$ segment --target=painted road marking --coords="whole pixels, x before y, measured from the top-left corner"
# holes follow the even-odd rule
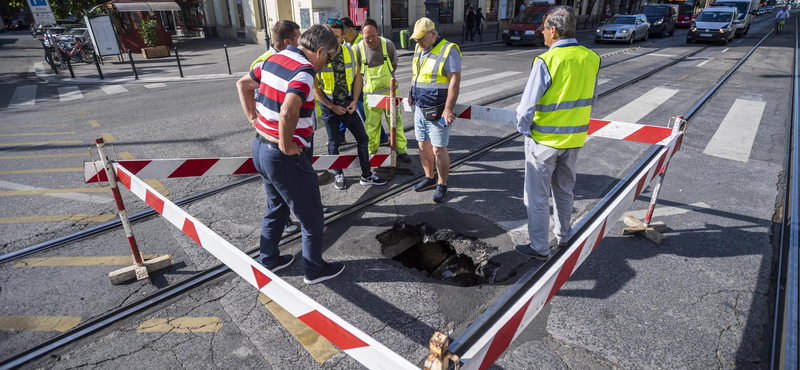
[[[166,87],[166,84],[162,83],[155,83],[151,84],[144,84],[143,86],[146,88],[150,89],[154,89],[159,88]]]
[[[171,195],[165,186],[159,180],[155,179],[145,179],[144,181],[158,192],[163,195],[169,199],[171,199]],[[127,151],[119,153],[120,159],[125,160],[136,160],[131,153]]]
[[[494,74],[484,76],[464,81],[460,84],[460,87],[467,87],[473,85],[489,82],[496,81],[502,78],[513,76],[522,73],[518,71],[505,71],[507,72],[502,72]]]
[[[508,53],[505,55],[515,55],[527,53],[532,52],[538,50],[536,49],[529,49],[531,50],[517,51],[519,52]]]
[[[715,58],[708,58],[708,59],[698,64],[697,67],[701,67],[708,63]]]
[[[729,50],[731,49],[729,48],[727,48],[721,51],[720,52],[720,53],[724,53],[728,51]]]
[[[108,266],[124,266],[134,264],[133,256],[128,255],[126,256],[94,256],[62,257],[33,258],[23,259],[18,261],[9,267],[13,268],[46,267],[63,267]],[[143,255],[144,260],[148,260],[159,257],[158,255]]]
[[[88,123],[93,127],[99,127],[100,125],[98,121],[96,120],[88,120]]]
[[[116,141],[114,137],[109,133],[108,132],[105,132],[101,133],[101,135],[104,140],[105,143],[112,143]]]
[[[120,85],[101,85],[101,89],[106,93],[110,95],[128,92],[129,91],[122,86]]]
[[[109,221],[116,218],[117,214],[75,214],[71,215],[59,215],[37,216],[7,217],[0,217],[0,224],[32,223],[69,221],[76,222],[85,222],[100,223]]]
[[[84,97],[80,90],[77,86],[67,86],[58,88],[59,96],[60,101],[62,102],[80,99],[83,99]]]
[[[64,141],[47,141],[35,142],[13,143],[0,143],[0,147],[7,147],[28,146],[33,146],[59,144],[80,144],[83,142],[79,140],[66,140]]]
[[[677,55],[669,54],[649,53],[651,54],[645,54],[648,56],[668,57],[677,57]]]
[[[15,159],[27,159],[50,158],[57,158],[80,157],[85,157],[89,158],[89,154],[85,152],[83,153],[72,153],[56,154],[34,155],[7,156],[0,156],[0,160]]]
[[[628,122],[635,123],[642,119],[680,91],[658,87],[653,89],[615,111],[609,115],[603,118],[603,120]]]
[[[474,68],[476,69],[462,70],[462,75],[461,73],[462,78],[465,76],[487,72],[492,71],[492,69],[488,68]],[[396,74],[395,78],[399,81],[406,79],[411,80],[411,70],[406,73]],[[463,69],[463,65],[462,68]]]
[[[323,363],[339,352],[339,351],[332,343],[291,314],[262,293],[259,293],[258,299],[270,312],[310,354],[318,363]]]
[[[46,173],[69,172],[83,172],[84,168],[51,168],[47,169],[37,169],[15,170],[4,170],[0,171],[0,175],[17,174],[23,174]]]
[[[62,135],[69,135],[77,133],[75,132],[47,132],[43,133],[26,133],[4,134],[0,134],[0,137],[12,137],[33,136],[41,136]]]
[[[716,132],[707,145],[703,153],[712,156],[744,162],[748,162],[761,119],[766,106],[766,102],[737,99],[726,115]]]
[[[702,202],[701,202],[678,206],[656,206],[654,210],[653,217],[660,217],[678,215],[694,211],[710,209],[710,206]],[[626,216],[632,216],[637,219],[642,220],[646,217],[647,209],[642,210],[630,211],[626,212],[620,219],[621,222]]]
[[[223,327],[223,323],[221,319],[217,317],[182,317],[174,318],[162,318],[146,320],[136,329],[137,333],[162,333],[166,332],[189,333],[212,333],[217,332]]]
[[[739,40],[734,43],[738,44],[741,43],[743,40]]]
[[[0,191],[0,196],[36,195],[40,194],[59,198],[103,204],[113,201],[113,199],[104,197],[82,194],[83,193],[110,193],[110,188],[84,188],[62,189],[49,189],[37,188],[21,184],[0,180],[0,188],[13,189],[12,191]]]
[[[16,88],[9,105],[7,109],[12,109],[21,108],[27,106],[32,106],[35,104],[35,100],[37,85],[31,86],[19,86]]]
[[[681,76],[676,80],[679,81],[680,81],[686,78],[687,77],[689,76],[687,75],[683,75]]]
[[[597,84],[598,86],[606,83],[610,81],[610,79],[606,78],[598,78],[597,80]]]
[[[81,317],[55,316],[0,316],[0,330],[7,331],[26,331],[49,332],[54,331],[63,333],[77,326],[81,321]]]
[[[495,94],[509,91],[516,88],[525,86],[527,82],[527,78],[520,78],[500,84],[493,84],[484,88],[478,89],[459,96],[458,101],[459,103],[466,104],[486,97]]]
[[[32,125],[25,125],[7,126],[2,128],[46,128],[65,127],[70,126],[70,124],[48,124],[50,125],[45,124],[39,125],[36,124]]]
[[[59,114],[58,116],[63,116],[76,114],[83,115],[88,115],[88,111],[84,110],[80,110],[82,111],[76,111],[64,113]]]

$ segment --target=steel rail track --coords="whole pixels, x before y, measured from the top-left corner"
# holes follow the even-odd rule
[[[58,335],[6,359],[0,362],[0,370],[16,368],[65,346],[98,332],[120,321],[177,297],[184,293],[231,272],[229,268],[223,264],[219,264],[200,272],[128,305],[120,307],[80,325],[67,332]],[[424,175],[417,175],[382,192],[325,217],[325,227],[381,201],[401,193],[414,185]],[[460,156],[451,162],[452,169],[490,152],[495,149],[518,138],[521,134],[513,133],[497,139]],[[621,85],[628,86],[643,80],[680,62],[705,49],[701,48],[626,82]],[[215,188],[207,190],[208,194],[198,193],[205,197],[226,189],[257,179],[256,175]],[[280,246],[293,242],[301,238],[301,234],[297,231],[282,238]],[[481,103],[486,106],[520,94],[516,93]],[[598,99],[608,96],[622,89],[616,87],[598,95]],[[87,237],[87,234],[63,242],[50,248]],[[258,247],[245,252],[253,257],[258,251]],[[186,204],[191,196],[179,200]],[[140,213],[154,212],[156,211],[149,210]],[[656,150],[652,148],[650,155]],[[138,219],[153,215],[149,214]],[[524,276],[531,275],[531,271]],[[105,231],[115,228],[111,227]]]
[[[565,249],[559,249],[550,259],[537,268],[529,270],[477,319],[468,327],[466,331],[457,337],[450,346],[450,351],[460,356],[480,338],[481,334],[485,332],[501,318],[525,292],[531,288],[543,275],[565,253]],[[626,187],[632,179],[642,171],[642,167],[656,155],[661,146],[655,145],[638,161],[636,166],[608,192],[593,209],[593,211],[585,216],[573,227],[575,231],[570,238],[569,243],[572,244],[583,231],[587,227],[599,217],[616,194]],[[695,115],[710,100],[729,78],[760,46],[773,31],[770,31],[745,55],[712,87],[695,103],[683,117],[687,120]],[[613,89],[603,93],[608,94],[619,90]],[[649,73],[650,77],[655,73]]]

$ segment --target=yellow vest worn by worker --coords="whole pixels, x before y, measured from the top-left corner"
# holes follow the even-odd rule
[[[445,62],[453,49],[461,55],[459,47],[455,44],[440,38],[432,47],[430,53],[423,60],[422,55],[423,51],[419,45],[416,46],[414,57],[412,63],[412,97],[417,106],[425,108],[437,106],[446,102],[449,85],[450,80],[444,70]]]
[[[357,37],[354,39],[353,43],[347,43],[348,46],[352,47],[360,43],[363,39],[362,35],[359,33],[357,33]]]
[[[586,138],[592,105],[595,97],[596,80],[600,65],[600,58],[595,52],[576,44],[569,44],[553,48],[536,58],[543,60],[551,77],[551,85],[537,103],[536,109],[531,127],[531,137],[538,143],[557,149],[579,148],[583,146]]]
[[[348,93],[352,94],[352,88],[356,72],[356,65],[355,54],[349,46],[345,45],[341,45],[344,61],[346,73],[346,77],[348,89]],[[318,73],[318,79],[324,93],[325,93],[331,100],[335,84],[335,80],[333,68],[331,62]]]
[[[389,56],[387,46],[387,39],[380,37],[382,51],[383,53],[383,64],[375,67],[369,67],[365,51],[368,47],[363,40],[358,44],[361,55],[361,70],[363,78],[363,84],[362,91],[365,93],[385,95],[389,95],[393,69]]]
[[[274,52],[270,47],[270,49],[260,56],[251,64],[250,68],[251,72],[256,65],[261,63],[267,59],[274,54]]]

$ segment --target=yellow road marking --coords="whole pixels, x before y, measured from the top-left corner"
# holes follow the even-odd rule
[[[339,351],[332,343],[281,307],[261,292],[257,298],[270,312],[292,335],[309,353],[318,363],[323,363],[339,352]]]
[[[78,257],[58,257],[36,258],[22,259],[11,266],[11,268],[40,267],[53,267],[76,266],[120,266],[131,265],[134,261],[132,255],[126,256],[100,256]],[[158,257],[158,255],[144,255],[143,258],[147,260]]]
[[[47,141],[35,142],[13,143],[0,143],[0,147],[6,147],[27,146],[32,146],[52,144],[80,144],[83,142],[79,140],[67,140],[65,141]]]
[[[76,222],[106,222],[116,218],[117,214],[73,214],[71,215],[57,215],[35,216],[7,217],[0,217],[0,224],[32,223],[47,222],[73,221]]]
[[[88,111],[84,110],[80,111],[78,111],[63,113],[58,115],[58,116],[62,116],[76,114],[84,115],[88,115]]]
[[[167,189],[159,180],[155,179],[145,179],[144,181],[165,197],[171,200],[171,195]],[[128,151],[119,153],[120,159],[125,160],[135,160],[134,156],[130,153]]]
[[[68,135],[75,134],[75,132],[48,132],[44,133],[26,133],[4,134],[0,134],[0,137],[12,137],[33,136],[42,136],[63,135]]]
[[[115,138],[109,133],[108,132],[104,132],[100,134],[103,138],[105,143],[111,143],[115,142]]]
[[[176,318],[169,318],[151,319],[144,322],[136,329],[137,333],[162,332],[195,333],[210,332],[217,332],[223,327],[223,323],[221,319],[217,317],[180,317]]]
[[[0,156],[0,160],[9,159],[27,159],[50,158],[56,158],[79,157],[84,157],[89,158],[88,152],[83,152],[81,153],[74,153],[56,154],[34,155],[7,156]]]
[[[23,174],[42,173],[65,172],[83,172],[84,168],[52,168],[48,169],[39,169],[17,170],[8,170],[0,171],[0,175],[15,174]]]
[[[26,190],[22,190],[0,191],[0,196],[32,195],[43,194],[77,193],[109,193],[112,191],[108,188],[67,188],[63,189],[46,189]]]
[[[55,316],[0,316],[0,330],[31,331],[51,332],[49,331],[65,332],[77,326],[81,321],[81,317]]]
[[[689,76],[687,75],[683,75],[681,76],[676,80],[680,81],[686,78],[687,77]]]
[[[93,127],[99,127],[100,125],[98,121],[96,120],[88,120],[89,124]]]
[[[71,125],[69,124],[50,124],[48,125],[45,124],[41,125],[26,125],[8,126],[4,127],[7,128],[47,128],[62,127],[66,127]]]

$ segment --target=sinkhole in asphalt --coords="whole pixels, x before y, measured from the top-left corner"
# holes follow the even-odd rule
[[[402,223],[398,223],[388,230],[380,234],[376,237],[381,244],[382,252],[385,257],[399,262],[407,268],[417,270],[429,278],[449,284],[465,287],[470,287],[493,282],[499,264],[489,261],[489,256],[498,249],[477,239],[464,236],[448,229],[438,230],[425,223],[413,225]]]

